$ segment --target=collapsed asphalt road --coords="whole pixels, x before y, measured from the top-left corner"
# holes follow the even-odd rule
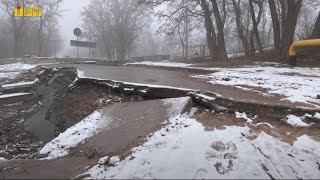
[[[57,65],[47,65],[53,67],[76,67],[80,71],[84,72],[85,76],[90,77],[101,79],[107,79],[127,82],[136,83],[167,86],[192,89],[196,90],[209,91],[227,98],[231,99],[235,101],[256,103],[273,105],[288,106],[297,106],[301,107],[312,108],[311,104],[298,103],[294,103],[286,101],[282,101],[283,96],[278,95],[266,96],[261,93],[257,93],[253,91],[249,91],[233,87],[234,86],[226,86],[217,84],[213,85],[201,80],[193,78],[190,78],[190,75],[198,73],[196,69],[193,73],[191,69],[187,72],[180,70],[168,70],[156,68],[149,68],[129,66],[104,66],[85,64],[61,64]]]
[[[242,174],[242,162],[247,162],[252,167],[261,167],[258,173],[249,169],[250,177],[263,177],[278,178],[288,174],[292,177],[313,177],[318,174],[314,171],[319,157],[313,156],[313,149],[319,141],[319,128],[315,122],[301,122],[303,127],[294,128],[285,120],[287,115],[282,113],[281,117],[271,117],[264,114],[257,114],[260,110],[246,113],[226,110],[221,112],[216,109],[207,109],[198,104],[189,97],[181,97],[188,95],[186,90],[177,91],[177,89],[153,88],[142,85],[127,84],[113,81],[82,79],[75,81],[75,68],[50,69],[50,76],[39,83],[37,89],[40,97],[47,99],[28,116],[38,126],[40,121],[47,121],[55,124],[55,138],[44,146],[40,143],[40,155],[35,158],[48,158],[48,160],[21,160],[22,156],[16,156],[15,160],[0,162],[0,177],[5,178],[82,178],[86,177],[95,178],[130,177],[166,177],[162,172],[169,172],[175,168],[170,167],[162,167],[163,163],[157,164],[157,153],[149,154],[149,158],[145,159],[144,154],[164,148],[159,155],[164,156],[172,156],[166,152],[177,153],[171,161],[178,163],[185,162],[178,158],[178,154],[192,153],[185,157],[187,164],[174,167],[182,169],[192,162],[196,163],[198,168],[194,168],[186,177],[223,177],[233,172]],[[109,68],[114,75],[109,77],[107,73],[103,73],[105,78],[127,81],[131,79],[142,78],[149,74],[152,79],[143,80],[155,84],[159,78],[161,83],[166,83],[166,78],[174,75],[184,80],[191,87],[193,80],[187,80],[183,75],[187,77],[188,73],[159,70],[146,69],[143,77],[136,71],[137,77],[127,77],[131,73],[124,73],[129,67],[98,67],[98,74]],[[273,151],[279,152],[281,157],[288,161],[292,170],[285,172],[280,171],[286,166],[275,162],[273,157],[277,158]],[[131,162],[141,172],[136,176],[134,171],[127,171],[128,175],[117,168],[126,168],[126,164]],[[312,142],[314,146],[306,146],[307,150],[299,147],[293,147],[297,142],[301,143],[307,140]],[[306,174],[296,170],[306,163],[311,170]],[[190,152],[190,147],[184,148],[183,141],[187,141],[191,139],[187,144],[200,143]],[[161,169],[166,168],[166,171],[162,170],[153,174],[146,170],[158,165]],[[267,142],[275,145],[270,153],[264,146]],[[243,155],[249,150],[255,156],[255,160]],[[10,127],[15,133],[19,134],[22,128]],[[154,94],[162,89],[168,91],[158,96]],[[173,118],[169,115],[178,108],[178,113]],[[117,77],[116,68],[123,74]],[[193,157],[199,157],[202,161],[194,161]],[[161,74],[167,72],[167,74],[159,77],[154,72]],[[177,99],[157,99],[158,98],[168,98],[172,96]],[[32,129],[37,138],[42,138],[36,132]],[[10,121],[18,121],[19,119],[12,117]],[[93,70],[85,75],[95,74]],[[132,81],[142,83],[141,79]],[[154,144],[147,142],[154,139]],[[142,157],[138,152],[143,151]],[[142,95],[135,91],[142,91]],[[220,137],[219,133],[226,133]],[[167,81],[173,83],[174,79]],[[46,126],[41,130],[46,131]],[[140,166],[134,163],[142,163]],[[155,98],[156,100],[146,101]],[[188,134],[186,138],[183,134]]]

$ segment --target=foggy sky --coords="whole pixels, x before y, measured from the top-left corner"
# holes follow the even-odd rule
[[[73,33],[73,29],[77,27],[81,28],[81,20],[80,13],[84,6],[88,5],[90,1],[91,0],[64,0],[62,7],[63,12],[64,11],[59,19],[59,21],[60,33],[64,41],[63,42],[62,50],[57,54],[60,56],[69,55],[73,55],[67,52],[71,50],[73,51],[71,52],[75,52],[75,47],[70,47],[70,40],[72,39],[76,39],[76,38]]]
[[[83,8],[83,7],[87,6],[90,2],[90,0],[63,0],[63,4],[61,9],[64,11],[59,18],[59,24],[61,37],[63,38],[62,50],[56,54],[61,57],[68,56],[75,56],[76,54],[76,48],[70,46],[70,40],[75,39],[77,39],[76,38],[73,33],[73,29],[77,27],[81,28],[81,23],[82,23],[80,14]],[[158,22],[157,22],[155,17],[154,17],[151,23],[150,32],[155,33],[159,26]],[[156,10],[159,10],[164,8],[164,6],[161,6],[156,8]]]

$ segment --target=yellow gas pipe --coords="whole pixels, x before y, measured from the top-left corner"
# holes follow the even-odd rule
[[[296,55],[296,49],[302,47],[311,47],[320,46],[320,39],[312,39],[310,40],[306,40],[296,41],[290,46],[289,53],[289,64],[292,65],[296,65],[297,58]]]

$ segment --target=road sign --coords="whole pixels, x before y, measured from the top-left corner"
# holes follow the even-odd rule
[[[81,41],[71,40],[70,43],[71,46],[80,47],[95,48],[96,48],[96,43],[94,42],[85,41]]]
[[[74,35],[78,37],[81,36],[81,32],[82,33],[80,28],[75,28],[73,31]]]

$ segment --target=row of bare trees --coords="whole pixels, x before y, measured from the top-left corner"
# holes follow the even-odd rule
[[[138,0],[114,0],[110,1],[102,0],[91,0],[89,5],[85,7],[81,14],[83,18],[83,28],[87,39],[97,42],[98,50],[103,58],[114,59],[125,59],[129,57],[131,52],[133,48],[134,43],[141,33],[149,25],[151,14],[151,8],[147,6],[142,4],[138,4]]]
[[[224,60],[228,60],[227,50],[236,49],[243,51],[246,56],[253,55],[257,53],[262,56],[265,52],[265,47],[274,46],[274,52],[276,56],[286,58],[290,45],[294,40],[314,38],[320,38],[320,11],[320,2],[316,0],[233,0],[229,1],[225,0],[178,0],[174,1],[166,0],[141,0],[141,2],[155,6],[163,6],[170,7],[162,9],[157,15],[163,22],[160,31],[168,35],[176,36],[180,38],[182,33],[184,38],[181,44],[183,51],[188,47],[187,37],[194,36],[200,37],[199,33],[193,33],[195,28],[199,31],[206,35],[206,42],[212,59]]]
[[[41,56],[50,56],[54,55],[59,49],[61,40],[58,29],[58,18],[62,12],[61,10],[62,0],[31,0],[0,0],[0,13],[2,16],[0,26],[0,57],[20,57],[26,54],[31,54]],[[18,17],[14,16],[14,8],[18,7],[18,6],[22,8],[27,7],[34,7],[43,8],[42,17]]]

